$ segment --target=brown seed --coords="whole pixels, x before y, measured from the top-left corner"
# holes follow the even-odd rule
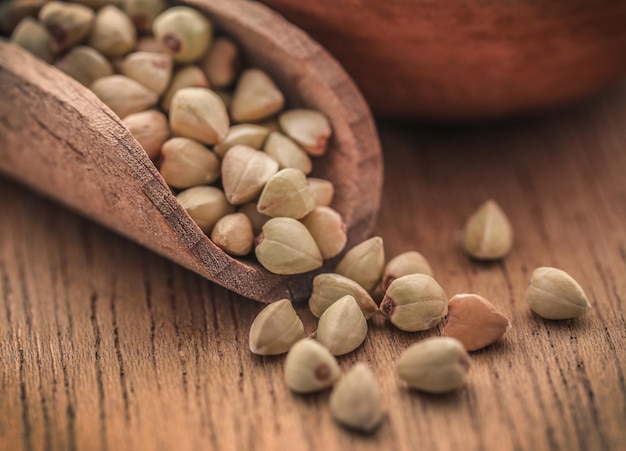
[[[156,160],[160,156],[161,147],[169,137],[170,131],[168,126],[167,119],[163,113],[155,110],[150,110],[132,114],[125,117],[122,122],[129,130],[133,136],[143,148],[152,160]]]
[[[158,100],[158,95],[130,78],[120,75],[111,75],[111,76],[99,78],[89,87],[99,98],[121,118],[123,118],[131,114],[143,111],[155,105]]]
[[[220,175],[221,162],[215,153],[202,144],[189,138],[175,137],[165,142],[161,149],[161,162],[159,170],[168,185],[178,189],[183,189],[199,185],[211,184],[219,179]]]
[[[221,37],[216,39],[204,58],[201,65],[211,85],[216,88],[225,88],[231,85],[234,81],[240,68],[239,50],[236,44],[228,38]]]
[[[233,212],[234,208],[228,203],[224,194],[219,188],[208,186],[196,186],[183,191],[177,195],[177,199],[182,206],[196,223],[205,233],[209,234],[217,221],[222,217]]]
[[[212,241],[226,253],[233,256],[244,256],[250,253],[254,242],[254,236],[251,222],[245,214],[241,213],[233,213],[220,218],[214,226],[210,236]]]
[[[458,294],[451,299],[448,304],[448,314],[445,326],[443,330],[443,335],[458,339],[469,352],[484,348],[501,338],[511,327],[510,321],[491,304],[487,299],[475,294]]]

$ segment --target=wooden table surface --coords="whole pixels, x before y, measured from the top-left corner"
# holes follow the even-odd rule
[[[371,321],[369,337],[360,349],[339,359],[344,371],[358,360],[370,363],[380,383],[388,417],[372,437],[347,432],[331,421],[327,393],[298,397],[287,390],[282,378],[283,356],[262,358],[250,354],[247,347],[248,327],[262,306],[232,294],[2,177],[0,182],[0,450],[253,450],[439,449],[488,450],[625,450],[626,446],[626,86],[618,87],[583,105],[549,115],[476,128],[381,125],[380,130],[386,160],[384,197],[376,233],[384,237],[387,257],[415,248],[428,257],[438,280],[449,295],[473,291],[488,298],[512,319],[513,328],[501,342],[474,354],[466,387],[449,395],[433,396],[407,391],[394,374],[393,363],[410,343],[440,333],[440,328],[424,333],[401,333],[379,319]],[[532,315],[523,297],[532,269],[543,264],[563,268],[580,282],[594,308],[576,320],[551,322]],[[516,234],[514,250],[502,264],[475,264],[460,251],[459,236],[465,219],[480,202],[494,197],[511,218]],[[314,317],[300,306],[308,333],[315,329]]]

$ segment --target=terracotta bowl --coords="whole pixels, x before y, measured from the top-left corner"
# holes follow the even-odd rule
[[[312,2],[292,0],[261,0],[304,29],[338,58],[360,87],[375,113],[387,116],[439,119],[475,119],[527,112],[571,102],[591,93],[626,74],[626,2],[611,0],[493,0],[472,1],[452,0],[319,0]]]

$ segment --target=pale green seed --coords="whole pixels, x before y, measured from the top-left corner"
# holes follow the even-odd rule
[[[290,218],[272,218],[263,225],[263,233],[259,236],[255,253],[259,263],[270,272],[277,274],[299,274],[314,270],[322,266],[323,260],[315,242],[306,228],[297,220]]]
[[[276,355],[286,353],[297,342],[305,337],[305,333],[303,324],[293,307],[292,302],[288,299],[283,299],[267,305],[255,318],[250,328],[249,337],[249,347],[252,353],[260,355]]]
[[[367,291],[360,285],[354,281],[342,275],[333,273],[324,273],[316,276],[313,280],[313,286],[311,295],[309,299],[309,307],[312,313],[318,318],[334,303],[339,299],[346,295],[350,295],[354,297],[362,311],[366,319],[370,318],[379,308]]]
[[[591,306],[583,290],[577,282],[567,273],[559,269],[548,267],[541,267],[534,270],[532,276],[529,286],[526,293],[526,300],[533,311],[544,318],[553,320],[568,319],[576,317],[590,310]]]
[[[337,266],[335,272],[343,275],[357,282],[370,292],[375,288],[381,278],[385,263],[383,241],[381,237],[373,237],[357,245],[347,252]]]
[[[366,337],[368,329],[366,320],[361,310],[354,297],[346,295],[336,301],[324,311],[319,320],[316,339],[328,349],[335,356],[343,355],[353,351],[363,343]]]
[[[299,393],[313,393],[327,388],[331,386],[340,378],[341,372],[336,359],[324,346],[312,339],[303,339],[294,344],[289,351],[285,360],[284,375],[286,385],[293,391]]]
[[[404,352],[396,363],[396,369],[400,378],[406,382],[409,387],[432,393],[443,393],[460,388],[464,384],[470,363],[470,358],[461,342],[451,337],[433,337],[418,342],[412,345]]]
[[[273,217],[288,217],[296,219],[301,219],[313,210],[314,206],[314,199],[308,188],[305,174],[297,169],[287,168],[279,171],[270,178],[265,185],[258,201],[257,208],[260,213]]]
[[[228,203],[224,194],[219,188],[207,186],[196,186],[183,191],[177,195],[177,200],[195,222],[205,233],[209,234],[217,221],[222,217],[234,211],[234,207]]]
[[[436,326],[446,315],[448,298],[439,284],[430,276],[423,274],[412,274],[397,278],[390,284],[380,305],[380,310],[395,326],[404,331],[421,331],[430,329]]]

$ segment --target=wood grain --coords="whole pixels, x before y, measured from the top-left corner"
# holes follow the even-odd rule
[[[384,125],[381,130],[386,159],[386,183],[377,230],[385,239],[388,257],[412,248],[425,253],[446,293],[475,292],[488,298],[512,319],[513,329],[498,343],[474,354],[467,387],[446,396],[429,396],[405,390],[393,373],[393,362],[410,343],[440,332],[400,333],[379,319],[373,321],[364,346],[339,360],[344,371],[357,361],[369,362],[380,382],[388,418],[371,438],[350,433],[335,425],[328,412],[328,392],[307,397],[289,394],[282,380],[283,357],[256,358],[247,351],[247,329],[262,306],[238,296],[79,217],[3,178],[0,184],[0,450],[75,450],[318,449],[623,450],[626,443],[626,323],[625,318],[626,274],[626,84],[587,105],[551,116],[477,128],[437,128]],[[586,291],[594,308],[580,319],[557,322],[543,320],[530,313],[523,296],[533,267],[552,264],[571,273]],[[504,262],[490,265],[471,263],[460,250],[459,235],[465,219],[482,200],[493,196],[508,214],[516,231],[514,251]],[[297,306],[310,333],[316,324],[304,305]]]
[[[116,115],[90,91],[55,68],[43,63],[16,46],[0,41],[0,133],[3,137],[0,152],[0,170],[135,241],[240,294],[264,302],[286,298],[307,298],[313,273],[288,277],[271,274],[255,262],[247,262],[229,257],[210,241],[180,206],[150,160]],[[341,213],[348,229],[348,247],[364,239],[373,229],[381,195],[382,169],[380,145],[369,109],[354,84],[335,60],[307,35],[261,4],[226,0],[189,0],[191,4],[210,15],[216,25],[238,42],[249,63],[268,72],[279,85],[293,108],[304,106],[320,110],[328,116],[333,128],[328,154],[316,160],[312,175],[331,180],[336,188],[332,206]],[[368,202],[361,202],[362,195],[367,195]]]

